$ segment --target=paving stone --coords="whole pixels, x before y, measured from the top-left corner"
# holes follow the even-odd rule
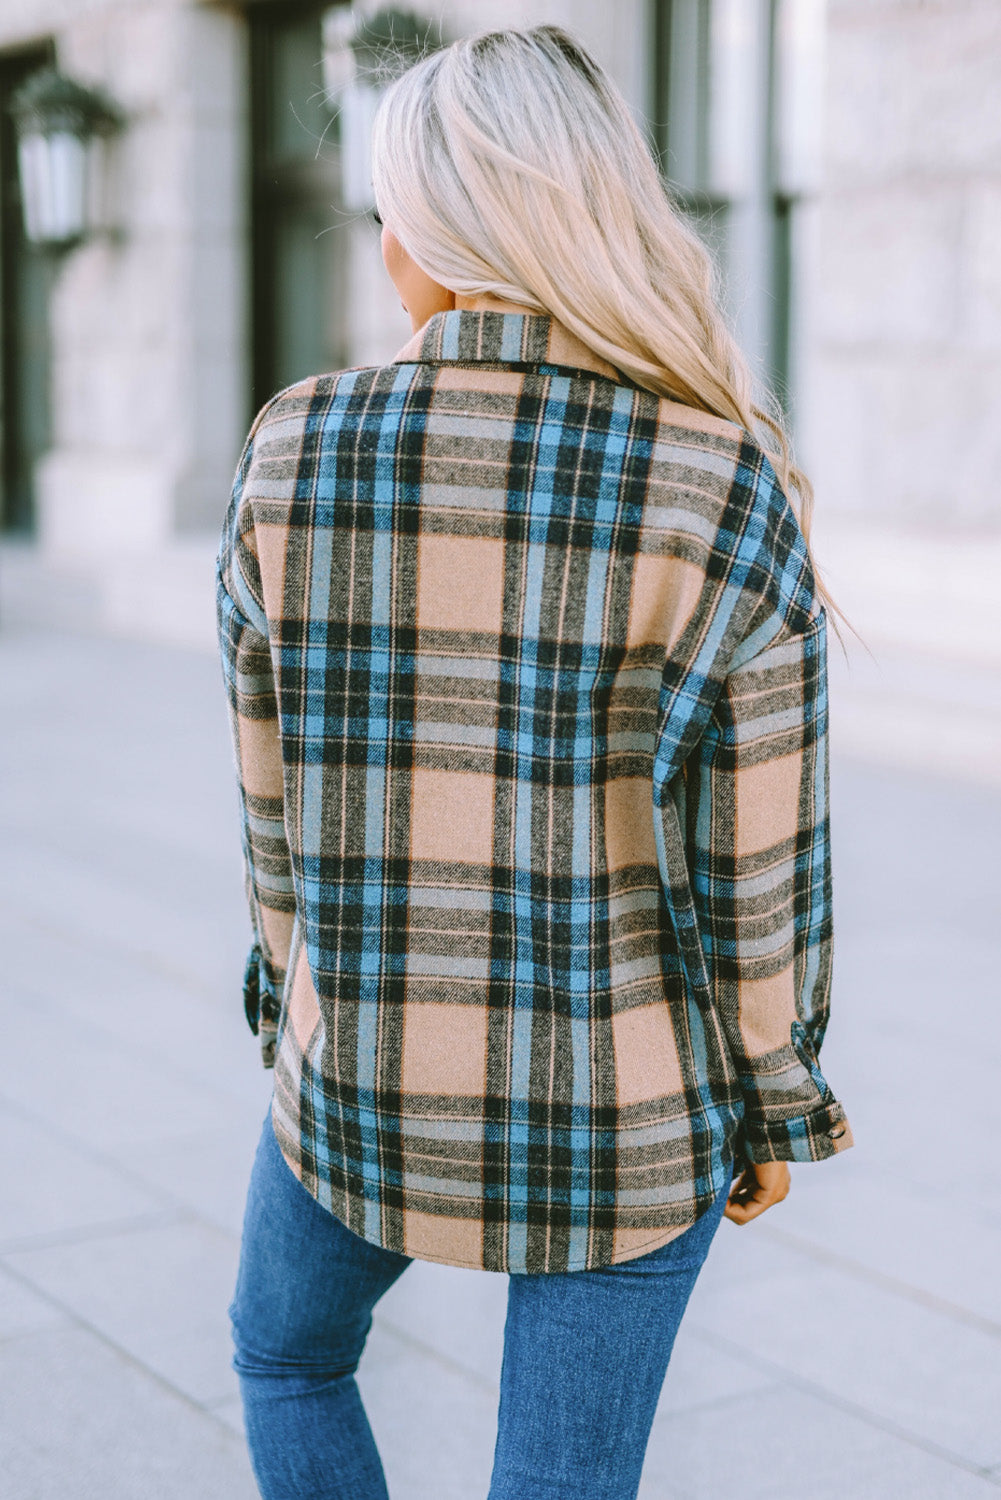
[[[0,1367],[0,1404],[4,1426],[3,1485],[10,1500],[224,1500],[255,1500],[258,1494],[242,1442],[222,1423],[188,1403],[85,1330],[60,1328],[27,1335],[6,1345]]]
[[[876,1003],[868,1022],[843,1015],[822,1055],[822,1064],[848,1109],[857,1145],[844,1159],[809,1166],[795,1178],[806,1177],[819,1193],[818,1183],[831,1182],[862,1167],[908,1183],[918,1192],[933,1186],[941,1193],[940,1210],[946,1218],[960,1204],[968,1217],[988,1206],[996,1113],[989,1079],[997,1073],[987,1045],[981,1052],[976,1043],[968,1043],[967,1054],[958,1058],[952,1038],[936,1048],[883,1021]]]
[[[787,1386],[766,1391],[732,1402],[656,1420],[648,1448],[638,1500],[704,1500],[708,1497],[736,1497],[745,1500],[861,1500],[998,1500],[997,1482],[977,1476],[886,1431]]]
[[[247,1187],[268,1100],[255,1111],[245,1110],[246,1118],[235,1122],[223,1113],[210,1131],[201,1131],[146,1146],[133,1161],[127,1149],[108,1153],[112,1160],[118,1153],[130,1161],[130,1170],[174,1203],[182,1205],[204,1223],[224,1232],[232,1239],[240,1238]]]
[[[508,1276],[498,1273],[487,1273],[415,1260],[378,1303],[375,1317],[388,1331],[398,1332],[438,1352],[498,1390],[507,1300]]]
[[[463,1376],[453,1368],[412,1347],[384,1325],[373,1327],[358,1373],[358,1382],[385,1468],[388,1487],[393,1500],[470,1500],[487,1494],[496,1434],[496,1397],[473,1376]]]
[[[0,1268],[0,1341],[41,1329],[46,1329],[69,1321],[67,1315],[24,1285],[20,1279]]]
[[[232,1397],[237,1391],[236,1378],[230,1366],[231,1350],[227,1310],[235,1283],[238,1255],[237,1240],[205,1225],[193,1222],[117,1234],[76,1244],[57,1245],[7,1256],[7,1263],[33,1285],[73,1311],[92,1328],[195,1402],[210,1403]]]
[[[738,1226],[724,1219],[719,1226],[696,1284],[696,1292],[705,1298],[710,1290],[735,1288],[769,1279],[779,1280],[800,1274],[812,1268],[813,1263],[807,1251],[775,1240],[763,1233],[767,1220]],[[770,1209],[770,1216],[781,1222],[789,1201]]]
[[[883,940],[891,931],[906,935],[931,952],[962,954],[957,938],[994,936],[1001,874],[994,852],[1001,833],[1001,796],[995,791],[942,776],[920,775],[898,767],[855,762],[836,755],[832,758],[831,807],[837,822],[833,840],[835,903],[839,928],[838,940],[872,935]],[[861,998],[870,1008],[890,986],[892,973],[878,975]],[[934,878],[941,871],[961,872],[961,878]]]
[[[782,1208],[789,1208],[777,1233],[795,1236],[799,1249],[814,1248],[818,1256],[842,1256],[860,1268],[973,1316],[994,1322],[1001,1338],[1001,1222],[991,1222],[981,1201],[973,1201],[940,1174],[929,1174],[926,1180],[912,1181],[878,1163],[851,1162],[852,1152],[845,1156],[845,1172],[832,1176],[806,1172],[799,1174],[795,1190]]]
[[[720,1287],[697,1285],[687,1314],[693,1331],[716,1337],[726,1350],[769,1361],[774,1371],[792,1382],[803,1379],[835,1400],[849,1402],[911,1435],[916,1441],[932,1443],[968,1463],[985,1468],[1001,1461],[1001,1365],[998,1338],[912,1301],[830,1269],[813,1269],[781,1278]]]
[[[0,1081],[0,1101],[10,1108],[23,1110],[52,1123],[52,1128],[99,1150],[128,1143],[139,1156],[145,1144],[174,1138],[199,1130],[211,1131],[219,1117],[220,1099],[212,1095],[204,1084],[187,1078],[156,1058],[152,1046],[142,1058],[129,1045],[80,1023],[59,1007],[45,1002],[20,1003],[17,995],[6,1019],[5,1043],[13,1057],[45,1058],[45,1069],[8,1068]]]
[[[219,915],[208,899],[186,911],[165,901],[154,889],[147,889],[145,880],[136,881],[136,871],[162,863],[160,851],[153,846],[130,872],[112,873],[98,869],[83,851],[74,854],[42,847],[37,841],[6,835],[10,862],[0,866],[0,899],[11,902],[33,926],[85,937],[100,950],[117,946],[144,963],[154,965],[184,983],[189,978],[198,984],[202,955],[209,956],[218,945]],[[179,868],[186,862],[178,857]],[[231,980],[235,992],[238,982]]]
[[[976,1034],[978,1059],[1001,1067],[1001,1038],[995,1033],[997,953],[988,928],[970,931],[971,924],[952,923],[946,933],[930,919],[918,943],[913,932],[899,926],[860,937],[849,933],[838,947],[838,990],[852,1014],[866,993],[873,974],[893,975],[893,984],[882,986],[877,996],[867,997],[868,1023],[876,1044],[872,1049],[881,1062],[887,1059],[890,1048],[910,1067],[923,1058],[958,1063],[968,1056],[970,1032]],[[962,994],[963,1026],[948,1024],[948,996]]]
[[[507,1299],[508,1277],[415,1261],[377,1304],[375,1322],[392,1334],[402,1334],[428,1350],[435,1351],[476,1376],[492,1390],[499,1390]],[[662,1411],[682,1410],[762,1388],[772,1382],[772,1378],[744,1361],[711,1348],[683,1327],[678,1337],[661,1400]],[[798,1269],[809,1262],[799,1253],[765,1245],[758,1265],[779,1275],[790,1263]],[[738,1266],[731,1266],[730,1275],[740,1275]]]
[[[672,1415],[722,1403],[767,1389],[775,1384],[775,1378],[746,1360],[713,1347],[683,1323],[676,1340],[666,1378],[658,1405],[656,1421],[661,1421]]]
[[[245,1426],[241,1398],[237,1395],[229,1397],[222,1401],[207,1404],[207,1408],[216,1419],[222,1422],[241,1439],[245,1439]]]
[[[271,1075],[261,1067],[259,1047],[246,1022],[242,1002],[242,976],[246,934],[220,946],[217,963],[228,970],[227,984],[214,986],[203,972],[197,978],[169,971],[146,957],[98,943],[90,933],[55,933],[8,907],[0,913],[0,941],[11,957],[4,977],[11,993],[20,995],[25,1006],[47,1001],[88,1030],[108,1033],[138,1057],[165,1063],[192,1080],[204,1081],[215,1093],[245,1102],[253,1114],[262,1116],[271,1092]]]
[[[0,1105],[0,1127],[5,1147],[0,1156],[0,1251],[35,1237],[72,1233],[164,1212],[168,1204],[161,1194],[147,1189],[100,1158],[80,1149],[67,1129],[60,1133],[15,1107]]]
[[[376,1325],[393,1334],[401,1334],[476,1375],[485,1386],[498,1392],[502,1356],[508,1278],[415,1261],[379,1302],[375,1315]],[[677,1341],[658,1409],[663,1412],[682,1411],[767,1387],[774,1379],[746,1361],[713,1348],[683,1327]],[[766,1245],[759,1265],[771,1266],[777,1276],[790,1262],[799,1268],[806,1262],[801,1255]]]

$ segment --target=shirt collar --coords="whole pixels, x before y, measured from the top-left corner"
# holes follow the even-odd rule
[[[551,364],[586,369],[622,383],[622,374],[591,350],[563,325],[551,317],[532,313],[512,314],[489,311],[454,310],[435,314],[396,355],[394,362]]]

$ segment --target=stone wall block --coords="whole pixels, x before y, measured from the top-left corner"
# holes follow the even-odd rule
[[[183,84],[183,58],[179,47],[177,7],[168,0],[134,0],[129,4],[117,7],[110,24],[107,16],[100,18],[106,53],[103,65],[103,75],[107,89],[129,115],[141,117],[149,111],[166,112]]]
[[[245,48],[243,44],[244,30],[240,19],[224,9],[205,5],[196,5],[186,8],[180,40],[183,62],[184,108],[194,113],[202,124],[232,128],[234,101],[242,100],[245,92]]]
[[[947,185],[919,194],[897,184],[890,189],[827,196],[821,208],[818,330],[821,338],[840,344],[854,342],[870,345],[884,341],[907,346],[944,342],[954,335],[958,320],[958,285],[961,267],[962,199],[960,189]]]
[[[226,238],[200,234],[186,253],[186,335],[192,342],[192,358],[211,352],[228,358],[235,363],[242,357],[245,321],[244,288],[242,279],[234,273],[234,247]]]
[[[68,22],[79,17],[94,8],[95,0],[5,0],[0,15],[0,46],[11,47],[35,42],[64,28]]]
[[[142,446],[149,452],[163,442],[177,399],[172,396],[176,350],[177,257],[172,246],[155,242],[126,243],[122,246],[95,244],[80,249],[61,269],[53,301],[53,324],[58,336],[54,363],[56,442],[106,444],[113,453]]]
[[[484,6],[483,0],[453,0],[444,8],[444,25],[449,37],[473,34],[496,25],[527,27],[548,22],[563,25],[572,25],[567,14],[572,6],[572,0],[555,0],[547,5],[537,0],[507,0],[503,22],[499,19],[494,5]],[[373,0],[371,8],[377,8],[378,0]]]
[[[818,397],[823,403],[814,466],[819,508],[907,525],[940,526],[946,531],[998,524],[995,475],[1001,462],[1001,426],[995,417],[1001,406],[1001,369],[949,351],[918,357],[859,356],[827,359],[816,381]]]
[[[961,297],[963,342],[974,349],[993,352],[1001,360],[1001,172],[995,181],[978,181],[968,189],[964,229],[963,257],[959,284]]]
[[[170,395],[169,381],[164,378],[164,365],[153,348],[144,368],[127,364],[118,348],[112,347],[65,358],[61,365],[60,390],[73,398],[59,426],[60,444],[98,449],[114,456],[139,452],[154,453],[162,449],[165,437],[161,408]]]
[[[244,389],[231,379],[232,355],[223,350],[196,356],[193,362],[195,401],[192,406],[189,431],[195,471],[208,473],[211,484],[228,488],[239,453],[253,414],[249,413]]]
[[[148,343],[171,325],[169,299],[177,294],[178,274],[176,245],[149,237],[120,245],[97,242],[73,254],[60,271],[56,289],[60,348],[71,354],[111,346],[143,353]]]
[[[884,8],[869,7],[853,16],[833,10],[830,35],[827,101],[828,168],[831,185],[878,180],[900,173],[923,175],[994,169],[1001,149],[1001,111],[998,107],[997,81],[1001,68],[1001,5],[988,3]]]
[[[892,168],[896,146],[902,131],[900,102],[891,91],[888,78],[889,64],[883,46],[874,45],[867,29],[833,27],[829,33],[825,97],[824,164],[826,184],[833,191],[884,176]]]
[[[119,258],[115,270],[116,296],[121,320],[116,336],[144,366],[154,354],[163,355],[175,334],[175,317],[171,306],[179,284],[179,252],[173,240],[150,235],[137,238]]]
[[[158,455],[116,457],[100,450],[59,448],[46,456],[35,471],[39,496],[40,544],[51,557],[99,565],[115,555],[149,553],[161,549],[169,539],[171,526],[173,474],[166,469]]]
[[[218,231],[225,233],[245,230],[247,217],[245,184],[243,178],[243,153],[236,138],[232,120],[227,124],[191,119],[181,133],[181,153],[184,163],[186,211],[202,235]]]
[[[922,172],[995,171],[1001,151],[1001,113],[997,84],[1001,69],[1001,8],[995,3],[971,7],[964,15],[944,6],[925,27],[913,19],[908,28],[908,44],[894,46],[892,67],[896,88],[906,103],[903,112],[906,130],[901,154],[909,169]]]
[[[1001,215],[1001,124],[997,80],[1001,73],[1001,6],[993,0],[895,0],[830,0],[827,175],[819,206],[820,229],[808,279],[816,304],[803,361],[810,374],[809,457],[818,480],[819,504],[896,524],[955,528],[996,527],[1001,517],[995,478],[1001,456]]]
[[[176,238],[185,207],[183,202],[184,134],[178,123],[158,111],[151,110],[140,116],[134,116],[120,142],[120,221],[127,240],[146,234]]]
[[[853,19],[867,21],[873,16],[904,16],[916,14],[924,16],[936,11],[953,16],[985,9],[993,5],[994,0],[827,0],[828,12],[835,23]]]
[[[803,454],[816,494],[816,513],[818,518],[830,510],[840,514],[861,515],[877,508],[872,485],[880,432],[886,430],[883,409],[884,386],[878,369],[834,352],[817,361],[812,374],[813,395],[809,447]]]

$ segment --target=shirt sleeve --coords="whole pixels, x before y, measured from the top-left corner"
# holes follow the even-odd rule
[[[739,1079],[745,1109],[739,1152],[750,1161],[823,1159],[852,1145],[851,1130],[819,1067],[818,1055],[829,1017],[832,927],[828,789],[826,621],[820,610],[801,634],[784,627],[764,648],[742,660],[746,647],[731,662],[706,731],[685,777],[686,824],[695,928],[701,935],[709,988]]]
[[[267,625],[252,546],[240,533],[241,489],[249,464],[250,439],[238,472],[219,557],[217,577],[217,623],[239,792],[246,889],[254,937],[244,979],[245,1008],[252,1030],[260,1036],[264,1065],[272,1066],[281,1001],[290,951],[296,907],[292,869],[284,818],[283,771],[279,716]]]

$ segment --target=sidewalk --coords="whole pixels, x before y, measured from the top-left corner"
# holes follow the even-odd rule
[[[233,786],[218,667],[205,652],[36,629],[9,619],[0,635],[2,860],[0,910],[6,957],[2,1004],[7,1057],[0,1093],[6,1148],[0,1160],[0,1408],[4,1495],[19,1500],[249,1500],[256,1494],[243,1446],[226,1322],[244,1188],[270,1085],[242,1016],[239,989],[246,938]],[[881,764],[849,757],[835,721],[834,809],[839,938],[835,1010],[823,1060],[854,1125],[856,1149],[821,1166],[796,1168],[791,1198],[753,1227],[722,1226],[678,1342],[647,1456],[642,1500],[986,1500],[1001,1493],[1001,1221],[992,1182],[997,1086],[1001,794],[972,762],[958,778],[900,769],[891,733]],[[381,1303],[359,1378],[396,1500],[483,1500],[491,1465],[506,1278],[416,1262]]]

